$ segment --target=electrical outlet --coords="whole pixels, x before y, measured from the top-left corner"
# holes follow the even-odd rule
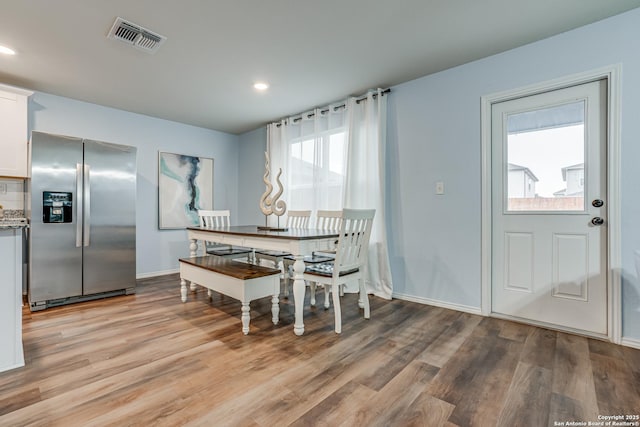
[[[7,184],[5,183],[0,183],[0,194],[6,194],[7,192]]]
[[[444,182],[440,181],[437,181],[435,185],[435,191],[437,195],[443,195],[444,193]]]

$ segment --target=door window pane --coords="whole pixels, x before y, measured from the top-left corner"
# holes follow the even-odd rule
[[[508,115],[507,120],[507,163],[506,167],[507,187],[507,211],[584,211],[585,177],[585,136],[584,127],[585,107],[584,100],[554,107]]]

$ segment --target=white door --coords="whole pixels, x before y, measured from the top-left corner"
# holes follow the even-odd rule
[[[606,81],[602,80],[494,104],[492,110],[492,311],[498,313],[544,324],[599,334],[607,334],[607,289],[606,100]]]

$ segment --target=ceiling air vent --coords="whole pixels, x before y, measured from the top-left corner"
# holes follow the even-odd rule
[[[119,17],[118,17],[114,23],[107,37],[113,39],[121,41],[146,52],[151,53],[155,53],[161,45],[167,38],[152,32],[136,24],[127,21]]]

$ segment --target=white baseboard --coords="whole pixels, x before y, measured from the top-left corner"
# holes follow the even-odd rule
[[[397,293],[393,293],[393,298],[434,306],[478,315],[482,315],[480,307],[475,307],[436,300]]]
[[[155,272],[143,273],[136,274],[136,279],[141,279],[154,277],[172,274],[179,273],[179,269],[177,267],[176,269],[159,271]]]
[[[25,366],[25,363],[20,363],[12,365],[3,367],[0,370],[0,372],[3,372],[19,368]]]
[[[620,344],[626,346],[638,349],[640,349],[640,340],[631,338],[625,338],[623,337]]]

